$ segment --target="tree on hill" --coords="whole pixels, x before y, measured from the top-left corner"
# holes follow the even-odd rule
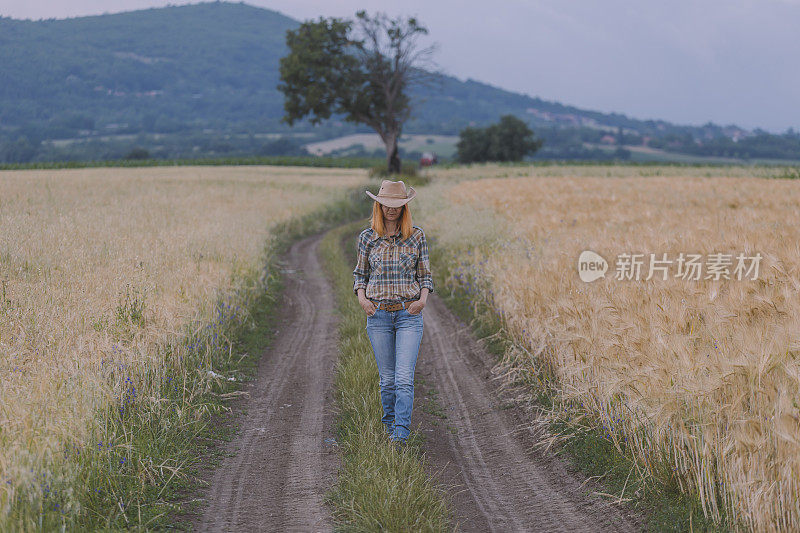
[[[465,163],[495,161],[520,161],[527,155],[531,155],[541,148],[543,141],[536,138],[525,122],[512,115],[504,115],[498,123],[484,128],[465,128],[460,134],[460,139],[457,145],[457,155],[459,162]]]
[[[291,124],[307,116],[312,124],[316,124],[336,114],[343,115],[346,121],[367,125],[376,131],[386,146],[387,168],[390,173],[399,173],[401,166],[398,150],[398,143],[404,123],[412,111],[408,90],[411,85],[426,80],[431,74],[423,68],[434,47],[420,47],[418,37],[429,33],[414,17],[390,19],[382,13],[370,18],[364,11],[358,11],[355,20],[328,18],[305,22],[295,30],[288,30],[286,40],[290,52],[280,60],[280,83],[277,88],[284,94],[284,122]]]
[[[488,161],[490,160],[490,142],[485,128],[478,128],[468,127],[461,131],[459,140],[457,144],[457,157],[459,162],[466,163]]]

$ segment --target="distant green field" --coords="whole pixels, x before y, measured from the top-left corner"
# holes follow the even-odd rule
[[[317,142],[310,143],[305,145],[306,149],[311,153],[317,155],[344,155],[366,151],[383,150],[384,145],[377,134],[352,134]],[[422,134],[403,134],[399,140],[399,147],[408,152],[433,152],[441,159],[447,159],[454,158],[456,153],[456,147],[459,137],[452,135]]]
[[[727,157],[700,156],[668,152],[663,150],[633,146],[622,146],[623,149],[630,151],[631,155],[628,161],[635,163],[641,162],[646,163],[673,163],[693,165],[697,164],[704,165],[708,164],[715,165],[783,165],[789,166],[800,165],[800,160],[772,159],[750,159],[746,160],[737,158]],[[599,149],[612,154],[619,147],[606,145],[589,145],[590,147]]]
[[[0,170],[64,169],[69,168],[118,167],[194,166],[236,166],[257,165],[280,166],[301,166],[321,168],[359,168],[368,169],[385,166],[385,159],[376,157],[320,156],[263,156],[259,157],[236,157],[184,159],[149,159],[139,160],[133,159],[86,161],[64,161],[9,164],[0,164]],[[611,160],[605,161],[541,159],[530,161],[495,163],[501,166],[559,166],[563,165],[582,166],[676,166],[699,167],[743,166],[764,166],[785,167],[791,170],[800,166],[800,161],[768,160],[754,160],[745,162],[727,158],[705,158],[665,153],[663,159],[645,157],[632,152],[630,160],[624,161]],[[438,154],[443,160],[437,167],[444,168],[458,167],[458,163],[447,159],[443,152],[436,149],[437,144],[431,144],[429,150]],[[786,177],[795,177],[796,171],[789,171]],[[405,160],[415,165],[415,160]]]
[[[101,167],[140,167],[163,166],[192,166],[266,165],[281,166],[297,166],[343,168],[370,168],[384,163],[383,159],[373,158],[297,156],[268,156],[262,157],[205,158],[193,159],[149,159],[137,160],[133,159],[94,161],[77,161],[43,162],[15,164],[0,164],[0,170],[51,169]]]

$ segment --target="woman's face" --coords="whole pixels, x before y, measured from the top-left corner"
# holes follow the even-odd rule
[[[404,206],[398,207],[400,208],[388,207],[381,204],[381,209],[382,209],[385,220],[391,221],[395,221],[399,220],[401,214]]]

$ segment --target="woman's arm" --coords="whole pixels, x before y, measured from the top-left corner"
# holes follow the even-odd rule
[[[420,242],[420,250],[417,265],[417,270],[415,276],[420,285],[420,299],[411,303],[408,308],[409,312],[416,314],[420,312],[426,306],[428,294],[434,289],[427,244],[423,231]]]
[[[427,298],[429,293],[429,289],[425,288],[422,288],[420,292],[420,297],[419,301],[420,301],[424,304],[426,304]]]
[[[406,309],[412,314],[417,314],[422,311],[426,304],[429,291],[426,287],[420,290],[420,299],[411,302]]]
[[[429,256],[428,247],[425,236],[423,231],[420,241],[420,248],[416,274],[415,276],[419,283],[421,289],[426,289],[430,292],[434,292],[434,288]],[[425,294],[425,299],[427,299],[427,291]]]
[[[359,236],[357,244],[357,262],[353,272],[354,280],[353,291],[359,295],[359,299],[361,298],[361,294],[364,294],[369,280],[370,266],[367,255],[365,234],[363,231]]]
[[[353,291],[357,294],[359,303],[364,311],[369,315],[374,314],[376,310],[374,304],[370,300],[366,298],[366,289],[369,279],[370,267],[368,259],[368,252],[366,248],[366,243],[365,232],[361,233],[357,246],[357,261],[356,266],[353,272],[354,278],[354,282]]]

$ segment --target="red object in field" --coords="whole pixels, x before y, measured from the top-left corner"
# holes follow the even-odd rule
[[[423,154],[420,160],[420,166],[423,167],[431,166],[437,163],[438,159],[435,153],[423,153]]]

